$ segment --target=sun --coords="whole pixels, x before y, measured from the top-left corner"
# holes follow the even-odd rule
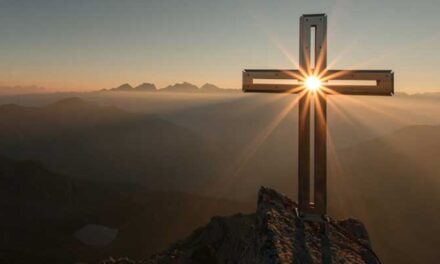
[[[320,89],[321,85],[321,81],[318,77],[314,76],[308,76],[305,81],[304,84],[307,89],[311,91],[316,91]]]

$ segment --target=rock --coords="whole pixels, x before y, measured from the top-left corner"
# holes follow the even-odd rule
[[[305,264],[332,263],[373,264],[381,263],[370,246],[367,230],[360,221],[352,219],[340,221],[329,218],[328,222],[314,222],[304,221],[296,216],[295,211],[297,204],[285,196],[273,190],[262,187],[259,192],[257,210],[255,214],[245,215],[239,214],[229,217],[213,217],[207,226],[197,229],[187,238],[172,245],[168,250],[154,256],[149,260],[132,263],[165,264],[194,264],[209,263],[218,264],[249,263],[265,264],[298,263]],[[115,261],[110,263],[128,263]]]
[[[305,222],[298,218],[295,213],[296,204],[286,197],[270,189],[265,188],[261,188],[260,192],[256,217],[256,229],[257,233],[256,238],[257,258],[255,263],[380,263],[370,246],[366,229],[361,222],[351,219],[339,221],[330,218],[328,223]]]

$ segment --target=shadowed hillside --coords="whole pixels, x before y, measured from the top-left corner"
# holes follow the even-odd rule
[[[129,113],[114,107],[96,105],[77,98],[68,98],[43,107],[23,107],[15,105],[4,105],[0,107],[0,125],[4,128],[0,132],[0,153],[19,159],[36,159],[40,160],[57,170],[83,178],[98,180],[119,180],[140,182],[151,188],[184,189],[192,188],[195,183],[190,183],[176,175],[192,175],[194,180],[210,174],[209,168],[203,166],[198,170],[192,170],[199,162],[209,162],[209,151],[203,139],[194,133],[188,130],[153,116]]]
[[[167,247],[172,241],[182,238],[198,226],[206,223],[212,215],[227,215],[237,211],[252,210],[252,205],[182,193],[170,192],[151,192],[141,187],[125,183],[100,183],[84,180],[73,179],[46,169],[41,163],[30,161],[16,161],[0,156],[0,209],[1,213],[0,226],[2,236],[0,240],[0,259],[2,263],[72,263],[79,261],[93,262],[111,255],[118,256],[129,254],[139,258],[145,258]],[[88,246],[74,237],[76,231],[88,224],[101,225],[119,230],[116,239],[106,246]]]
[[[0,152],[10,157],[41,160],[57,171],[78,178],[104,182],[132,182],[138,188],[152,191],[183,190],[204,195],[252,202],[255,198],[255,190],[261,185],[269,186],[292,197],[296,197],[296,170],[297,112],[295,106],[289,108],[296,96],[234,95],[151,93],[136,96],[125,94],[93,93],[84,95],[84,99],[71,99],[53,102],[63,95],[27,97],[15,97],[17,101],[29,106],[6,105],[0,106],[1,138]],[[435,245],[439,243],[436,223],[439,219],[439,205],[438,190],[440,132],[439,128],[440,108],[437,101],[406,96],[393,98],[376,99],[360,97],[356,102],[342,97],[333,97],[329,102],[329,196],[330,214],[340,217],[355,217],[363,220],[371,234],[372,243],[385,263],[432,263],[439,258]],[[140,244],[154,244],[154,239],[145,238]],[[411,250],[411,257],[404,254]],[[428,227],[420,230],[420,225]]]
[[[363,219],[368,226],[373,227],[370,232],[385,263],[435,263],[440,257],[439,253],[432,248],[440,243],[440,228],[437,224],[440,220],[440,197],[438,191],[440,184],[440,126],[410,126],[384,137],[365,142],[340,152],[339,156],[343,173],[333,178],[332,182],[338,180],[337,189],[333,184],[334,193],[346,192],[346,199],[338,199],[338,203],[334,204],[334,210],[338,212],[344,212],[344,215],[355,215]],[[405,252],[414,252],[409,255]]]

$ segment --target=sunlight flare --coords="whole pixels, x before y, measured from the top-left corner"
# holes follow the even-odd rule
[[[316,91],[320,89],[321,85],[321,80],[316,76],[308,76],[306,79],[304,84],[306,88],[310,91]]]

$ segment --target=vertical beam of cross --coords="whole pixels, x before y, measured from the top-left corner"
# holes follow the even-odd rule
[[[326,172],[327,157],[326,140],[327,136],[326,129],[326,95],[323,93],[310,93],[306,96],[302,96],[299,102],[299,161],[298,165],[299,203],[299,210],[304,213],[326,213]],[[300,17],[300,39],[299,52],[300,56],[299,61],[300,72],[308,76],[316,76],[326,68],[327,58],[327,42],[326,38],[327,28],[327,17],[320,14],[318,15],[305,15]],[[311,122],[313,122],[313,132],[311,129]],[[311,184],[313,184],[312,189],[313,194],[310,193],[311,189]]]
[[[300,21],[300,46],[299,55],[300,65],[299,69],[273,70],[243,70],[243,92],[281,93],[300,93],[299,108],[298,171],[298,188],[299,210],[303,215],[324,215],[327,211],[327,102],[327,96],[334,94],[357,95],[374,95],[389,96],[394,94],[394,73],[390,70],[327,70],[327,16],[324,14],[302,15]],[[316,91],[307,90],[303,82],[310,76],[315,76],[323,81],[323,85]],[[375,85],[354,84],[336,85],[329,83],[334,80],[345,81],[375,81]],[[297,84],[263,83],[255,83],[254,79],[267,80],[297,80]],[[313,217],[309,219],[317,219]]]

